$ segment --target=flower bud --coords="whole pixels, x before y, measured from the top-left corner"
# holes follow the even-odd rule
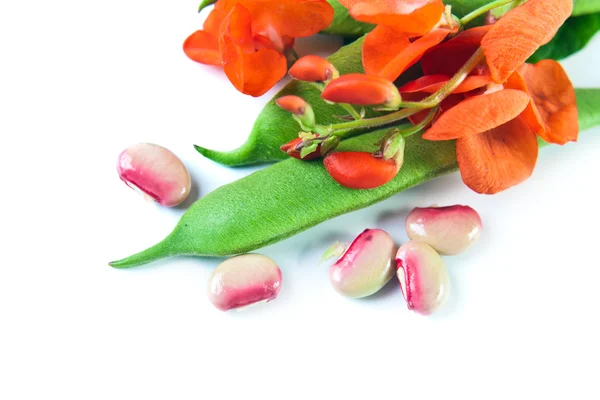
[[[330,267],[330,282],[339,293],[348,297],[359,298],[368,296],[377,292],[393,277],[395,270],[394,258],[397,250],[395,243],[388,233],[379,229],[367,229],[356,238],[337,262]]]
[[[228,259],[215,268],[209,280],[209,299],[214,306],[223,311],[247,306],[261,302],[267,302],[276,298],[280,290],[282,282],[282,275],[281,271],[274,261],[267,257],[259,254],[245,254]]]
[[[470,207],[459,205],[445,207],[415,208],[407,216],[405,225],[407,233],[410,239],[415,240],[419,240],[429,244],[435,249],[442,254],[452,255],[460,253],[469,248],[479,237],[482,227],[481,219],[478,213]]]
[[[342,76],[332,81],[326,86],[321,95],[323,99],[336,103],[346,103],[355,105],[370,106],[380,106],[379,109],[384,110],[397,110],[400,106],[402,101],[400,93],[393,83],[379,76],[360,74],[355,73]]]
[[[327,82],[340,76],[339,73],[335,67],[330,62],[325,59],[315,55],[308,55],[302,57],[296,61],[289,71],[290,76],[297,80],[311,82]]]
[[[405,139],[401,132],[396,129],[389,132],[384,139],[382,144],[382,148],[381,152],[384,160],[388,160],[392,159],[395,161],[398,168],[402,167],[404,159],[405,145],[406,144]]]
[[[156,144],[140,143],[126,149],[119,155],[117,169],[120,179],[133,189],[143,194],[146,198],[154,200],[164,206],[170,207],[175,206],[184,201],[189,194],[191,186],[191,179],[188,171],[185,166],[177,156],[167,149]]]
[[[449,292],[449,277],[445,265],[439,254],[428,244],[418,241],[411,241],[401,246],[396,256],[397,274],[404,297],[407,302],[408,308],[420,314],[429,315],[446,302]]]
[[[394,159],[385,160],[370,153],[364,152],[337,152],[329,155],[324,159],[324,164],[328,172],[340,185],[354,189],[369,189],[381,186],[392,180],[397,174],[400,169]]]
[[[289,155],[295,158],[307,161],[316,159],[324,156],[332,150],[336,148],[340,141],[339,137],[333,136],[323,139],[319,139],[317,135],[316,139],[304,140],[301,138],[297,138],[281,146],[280,149]]]
[[[281,108],[293,114],[297,119],[302,127],[309,129],[315,127],[315,116],[312,108],[310,104],[303,99],[297,96],[292,95],[289,95],[278,98],[275,103]]]

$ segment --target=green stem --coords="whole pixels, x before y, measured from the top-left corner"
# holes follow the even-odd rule
[[[350,131],[358,129],[363,129],[377,127],[390,124],[396,122],[413,115],[422,110],[421,109],[412,108],[408,109],[404,109],[385,115],[378,117],[358,120],[335,124],[331,125],[329,128],[333,135],[343,138],[353,135]]]
[[[479,48],[471,57],[450,80],[435,93],[420,102],[422,108],[431,108],[436,106],[447,97],[467,78],[469,74],[485,57],[482,48]]]
[[[338,103],[338,105],[345,109],[355,120],[358,120],[362,118],[361,116],[352,105],[345,103]]]
[[[460,19],[460,22],[463,26],[469,23],[473,20],[491,10],[498,7],[514,2],[516,0],[495,0],[473,11]]]
[[[410,104],[412,108],[407,108],[385,115],[378,117],[358,120],[335,124],[328,127],[329,131],[333,134],[342,138],[354,135],[350,131],[358,129],[363,129],[377,127],[393,123],[413,115],[424,109],[436,107],[458,87],[466,78],[469,74],[484,58],[484,53],[480,47],[451,79],[435,93],[418,103],[403,103],[403,105]]]
[[[421,131],[433,121],[437,113],[438,113],[439,107],[436,107],[431,109],[425,119],[418,124],[410,127],[403,131],[402,132],[402,137],[406,138],[412,135]]]

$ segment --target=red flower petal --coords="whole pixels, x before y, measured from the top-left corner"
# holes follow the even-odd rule
[[[467,30],[446,42],[433,48],[424,54],[421,60],[421,65],[425,75],[442,75],[453,76],[473,54],[479,47],[482,39],[489,30],[491,26],[482,26]]]
[[[221,26],[219,42],[225,73],[233,84],[240,92],[256,97],[260,96],[274,86],[287,72],[287,63],[285,57],[280,53],[271,49],[263,49],[256,51],[253,44],[250,12],[242,6],[237,4],[223,22]]]
[[[541,46],[547,43],[553,38],[560,27],[571,14],[573,6],[573,0],[531,0],[511,10],[492,26],[481,42],[481,43],[491,75],[495,82],[502,83],[515,71]]]
[[[439,90],[442,86],[448,82],[449,78],[444,75],[426,75],[414,81],[410,82],[398,89],[402,93],[413,93],[418,92],[433,93]],[[485,86],[491,82],[491,77],[484,75],[479,76],[468,76],[452,93],[456,94],[468,92]]]
[[[534,65],[528,64],[523,65],[518,71],[522,75],[537,110],[546,129],[538,135],[547,142],[561,145],[571,141],[577,141],[579,128],[575,90],[565,71],[559,63],[552,60],[543,60]]]
[[[207,31],[198,30],[188,37],[183,44],[183,49],[186,55],[192,60],[200,63],[220,66],[222,62],[219,46],[217,38]]]
[[[406,33],[418,36],[425,34],[434,28],[439,22],[442,17],[445,7],[441,0],[379,0],[375,1],[341,0],[340,3],[349,9],[351,15],[357,20],[396,28]]]
[[[334,12],[332,7],[324,0],[219,0],[217,4],[221,3],[222,8],[230,11],[237,3],[248,9],[252,17],[252,29],[255,34],[262,34],[273,39],[271,35],[286,36],[294,38],[310,36],[328,27],[333,19]]]
[[[457,158],[462,178],[465,184],[476,192],[486,194],[493,194],[504,190],[522,182],[531,176],[537,160],[538,150],[538,145],[535,133],[531,130],[526,122],[520,118],[516,118],[493,129],[477,135],[471,135],[459,138],[456,143],[457,149]]]
[[[468,98],[442,115],[422,137],[428,140],[449,140],[471,135],[475,135],[490,130],[515,118],[523,111],[529,102],[530,97],[524,91],[505,89],[496,92]]]
[[[363,52],[362,56],[364,69],[366,73],[381,76],[391,81],[395,80],[406,70],[420,60],[423,55],[426,51],[442,42],[451,31],[446,29],[435,29],[411,43],[408,36],[401,31],[386,27],[380,25],[368,34],[363,45]]]

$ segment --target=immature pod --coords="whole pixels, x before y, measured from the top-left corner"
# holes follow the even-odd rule
[[[323,91],[321,97],[326,100],[336,103],[344,103],[367,106],[379,106],[379,109],[386,110],[395,110],[399,108],[402,101],[400,94],[394,83],[378,76],[361,74],[354,74],[344,75],[330,82]]]
[[[366,297],[378,291],[393,277],[395,269],[394,257],[398,248],[388,233],[379,229],[367,229],[356,238],[338,261],[330,267],[330,282],[337,291],[343,295],[355,298]]]
[[[315,55],[306,55],[297,60],[291,68],[290,67],[289,73],[291,77],[297,80],[311,82],[327,82],[340,76],[339,73],[335,67],[327,60]]]
[[[449,278],[445,265],[439,254],[429,245],[420,241],[410,241],[399,248],[396,259],[397,276],[408,308],[420,314],[429,315],[444,304],[448,297],[450,285]]]
[[[365,152],[337,152],[328,155],[324,160],[324,164],[328,172],[334,180],[343,186],[354,189],[372,189],[384,185],[393,179],[399,171],[401,166],[393,159],[386,159],[374,156],[373,154]]]
[[[191,185],[191,177],[185,166],[177,156],[167,149],[156,144],[140,143],[126,149],[119,156],[117,166],[119,177],[131,188],[142,193],[148,198],[168,207],[176,206],[185,200],[189,194]]]
[[[282,275],[281,271],[274,261],[267,257],[259,254],[246,254],[228,259],[215,268],[209,280],[209,299],[214,306],[223,311],[247,306],[261,302],[267,302],[276,298],[280,290],[282,282]]]
[[[310,104],[300,97],[293,95],[281,96],[276,100],[276,104],[281,108],[293,114],[294,116],[302,126],[308,129],[313,128],[316,122],[314,112]]]
[[[467,249],[479,238],[482,228],[482,223],[479,214],[469,206],[457,205],[445,207],[414,208],[407,216],[405,225],[407,233],[410,239],[423,241],[431,246],[441,254],[452,255],[460,253]]]

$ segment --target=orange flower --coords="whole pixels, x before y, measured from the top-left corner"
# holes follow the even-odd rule
[[[573,0],[531,0],[513,9],[493,24],[481,43],[492,78],[498,83],[504,83],[513,72],[517,70],[539,47],[549,42],[555,35],[560,27],[571,14],[573,6]]]
[[[365,72],[370,75],[379,75],[390,81],[394,81],[405,71],[419,60],[426,51],[442,42],[450,32],[456,31],[456,27],[452,29],[438,27],[443,20],[444,6],[441,0],[381,0],[377,1],[341,0],[342,5],[349,9],[351,15],[357,20],[377,24],[374,30],[366,35],[363,46],[362,59]]]
[[[189,36],[184,43],[184,52],[191,59],[203,64],[222,65],[229,79],[240,92],[254,96],[260,96],[267,91],[287,73],[287,59],[283,53],[292,46],[295,38],[309,36],[317,33],[328,26],[333,18],[333,10],[326,0],[218,0],[205,22],[203,28]]]
[[[375,1],[369,0],[339,0],[340,3],[349,10],[351,16],[357,20],[374,24],[392,27],[397,26],[405,33],[415,36],[419,36],[425,34],[437,25],[444,11],[444,6],[441,0],[379,0]]]
[[[512,74],[500,90],[496,90],[499,85],[490,85],[490,92],[470,97],[444,112],[422,137],[429,140],[444,140],[457,139],[457,158],[464,183],[477,192],[491,194],[504,190],[521,182],[530,176],[536,163],[538,150],[536,134],[543,139],[552,143],[561,144],[576,140],[578,131],[577,112],[574,89],[562,67],[556,61],[546,60],[534,65],[526,64]]]

